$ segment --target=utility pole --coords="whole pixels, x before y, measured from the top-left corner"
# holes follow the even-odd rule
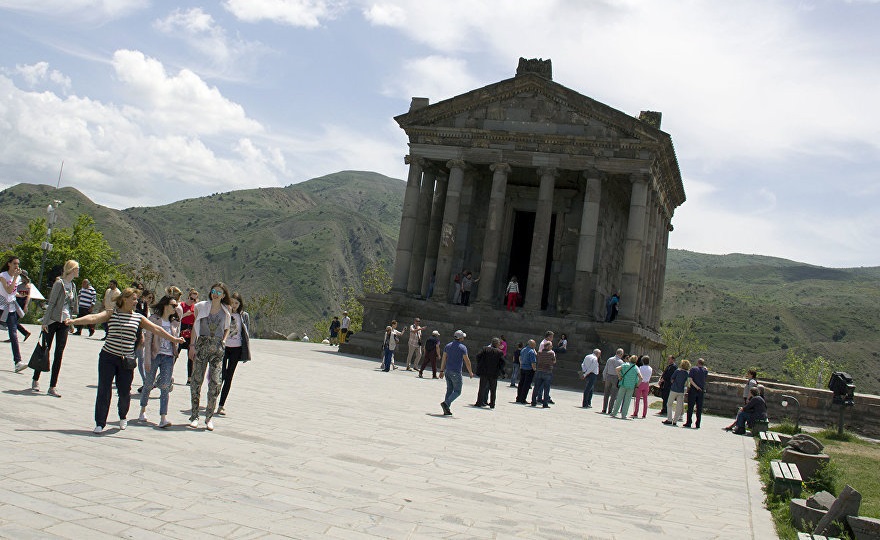
[[[58,200],[53,200],[55,207],[50,204],[47,208],[47,231],[46,240],[41,243],[41,248],[43,251],[37,289],[42,290],[42,288],[45,264],[48,252],[52,251],[53,246],[50,242],[53,227],[57,220],[57,209],[62,201]],[[56,191],[59,189],[63,171],[64,162],[62,160],[58,180],[56,186]]]

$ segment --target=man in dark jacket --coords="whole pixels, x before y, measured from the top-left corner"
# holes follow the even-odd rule
[[[748,402],[745,406],[740,408],[736,418],[736,426],[733,432],[741,435],[746,433],[745,427],[747,423],[751,423],[757,420],[767,420],[767,408],[765,399],[760,395],[760,391],[758,387],[751,387],[750,392],[751,396]]]
[[[667,415],[667,403],[670,392],[672,375],[676,370],[675,357],[672,355],[668,355],[668,363],[661,376],[659,382],[659,386],[661,390],[662,403],[661,410],[658,415]]]
[[[487,405],[494,410],[496,399],[497,381],[499,376],[503,371],[505,362],[503,353],[500,348],[500,338],[492,338],[491,344],[483,349],[476,355],[477,363],[477,373],[480,377],[479,384],[479,388],[475,407],[483,407]]]

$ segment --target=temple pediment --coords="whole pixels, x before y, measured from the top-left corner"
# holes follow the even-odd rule
[[[411,136],[432,131],[440,133],[459,130],[467,133],[471,139],[478,132],[492,133],[493,138],[504,138],[507,133],[512,140],[527,134],[531,138],[562,137],[607,143],[622,142],[631,144],[638,141],[653,143],[664,141],[668,136],[651,124],[608,106],[534,73],[523,74],[480,88],[431,105],[426,105],[426,100],[414,100],[414,106],[408,113],[395,117],[396,122]]]

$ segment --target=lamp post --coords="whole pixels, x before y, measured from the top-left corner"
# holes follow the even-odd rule
[[[52,232],[52,228],[57,220],[57,215],[56,211],[58,206],[61,202],[60,200],[54,200],[55,208],[51,203],[47,208],[47,231],[46,240],[41,243],[41,247],[43,251],[38,284],[38,290],[42,289],[43,279],[45,264],[48,252],[52,251],[53,245],[49,242]]]
[[[799,427],[799,401],[793,396],[787,395],[783,395],[782,398],[781,405],[786,408],[789,404],[789,401],[793,403],[795,407],[795,432],[798,433],[800,432]]]

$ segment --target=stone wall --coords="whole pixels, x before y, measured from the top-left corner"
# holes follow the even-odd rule
[[[794,396],[800,402],[800,424],[819,427],[838,426],[839,406],[832,404],[832,393],[828,390],[801,387],[779,383],[761,381],[765,388],[765,397],[768,407],[768,415],[772,423],[778,422],[787,417],[794,421],[796,408],[790,403],[788,407],[781,406],[782,395]],[[710,373],[709,382],[704,406],[714,414],[729,415],[733,418],[735,412],[742,403],[743,390],[746,380],[742,378]],[[856,393],[854,406],[846,408],[844,418],[846,428],[867,437],[880,438],[880,396],[876,396]]]

